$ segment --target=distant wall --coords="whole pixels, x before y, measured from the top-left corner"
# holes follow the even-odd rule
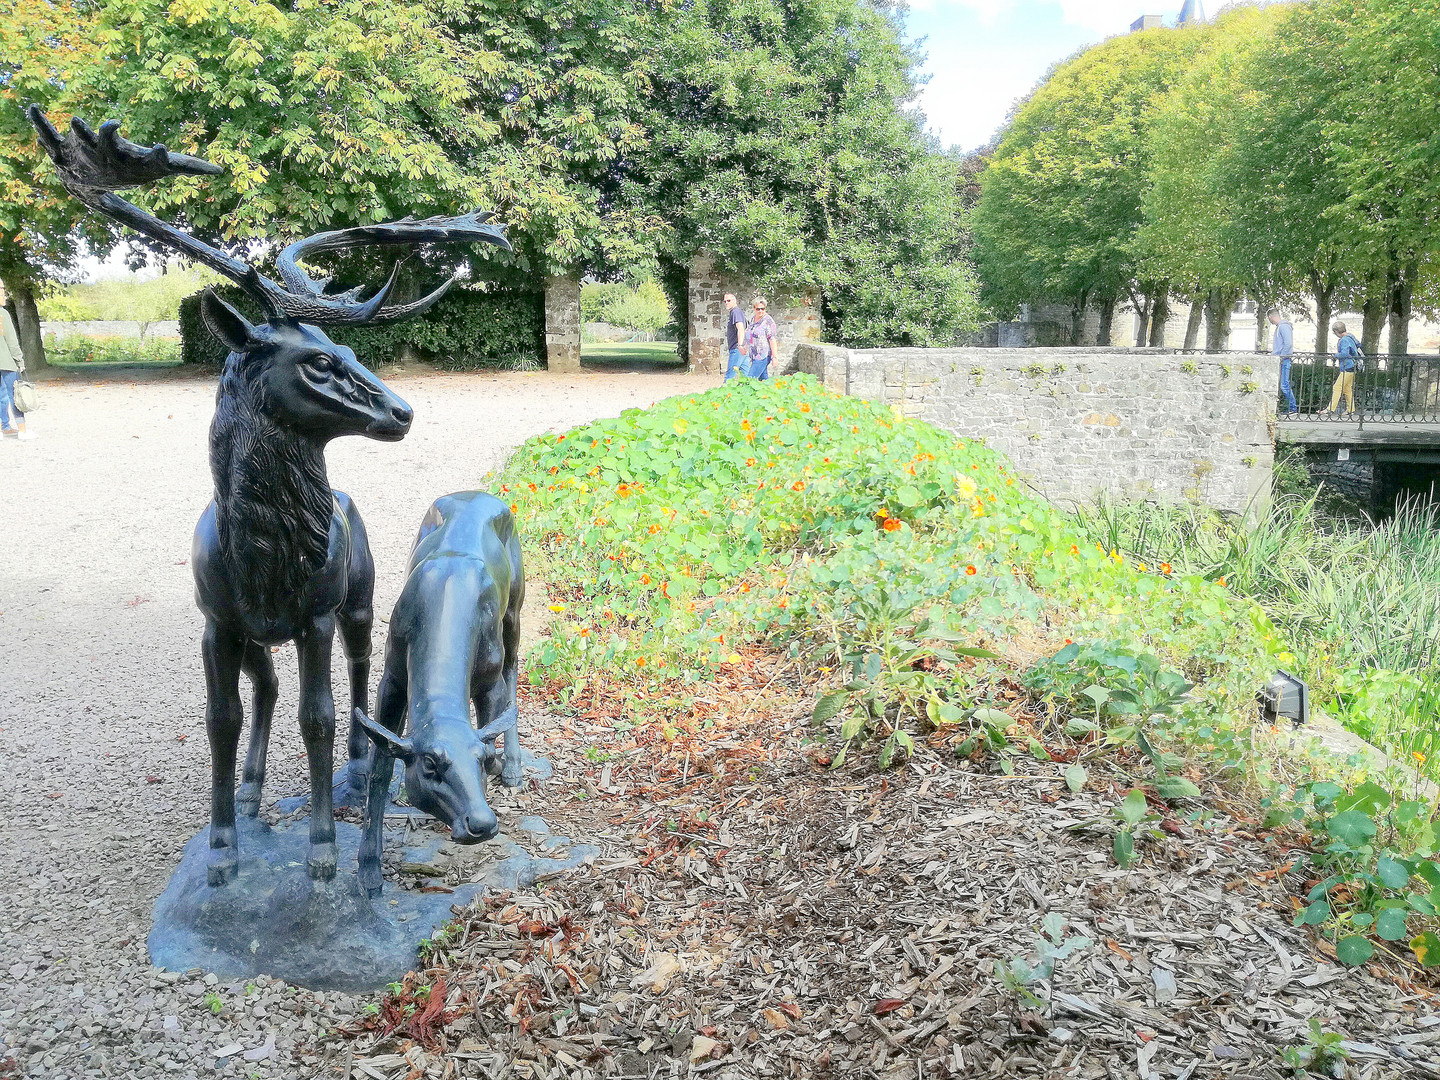
[[[141,323],[134,321],[82,321],[72,322],[41,322],[42,337],[50,334],[60,339],[77,336],[82,337],[117,337],[136,338],[140,337]],[[174,320],[152,322],[146,329],[145,339],[172,339],[177,341],[180,337],[179,322]]]
[[[1252,354],[1213,356],[1156,350],[1084,348],[849,349],[806,343],[796,351],[797,369],[819,377],[829,389],[889,405],[906,415],[923,419],[963,437],[982,439],[1005,454],[1037,490],[1054,501],[1087,501],[1099,496],[1197,502],[1230,511],[1243,511],[1255,499],[1269,498],[1274,451],[1270,430],[1278,386],[1278,369],[1270,357]]]

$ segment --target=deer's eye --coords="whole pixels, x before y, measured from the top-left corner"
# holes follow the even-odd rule
[[[308,373],[314,376],[323,378],[333,370],[332,358],[326,354],[317,352],[308,354],[302,358],[301,363]]]
[[[421,757],[420,770],[422,777],[431,780],[438,780],[442,779],[449,766],[449,760],[434,754],[426,754]]]

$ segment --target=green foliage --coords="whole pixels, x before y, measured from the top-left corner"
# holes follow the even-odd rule
[[[967,735],[960,752],[993,755],[1004,765],[1013,752],[1048,758],[1045,747],[994,704],[983,651],[1058,612],[1098,640],[1133,640],[1171,666],[1183,663],[1211,746],[1221,739],[1216,716],[1239,716],[1268,672],[1273,635],[1259,610],[1199,578],[1169,579],[1082,545],[1067,518],[1014,482],[997,454],[869,403],[828,393],[806,376],[765,383],[742,381],[524,444],[499,479],[521,518],[530,564],[551,589],[559,619],[529,660],[529,677],[562,703],[576,699],[595,680],[609,680],[642,716],[659,700],[744,660],[739,650],[757,639],[834,679],[815,706],[815,722],[840,738],[841,753],[876,738],[885,762],[899,760],[917,736],[939,730]],[[1163,717],[1178,687],[1158,669],[1136,663],[1136,701]]]
[[[107,364],[178,364],[181,360],[181,344],[171,339],[146,339],[123,337],[109,337],[99,338],[72,336],[64,338],[49,336],[45,343],[50,362],[57,365],[94,363]]]
[[[1333,782],[1321,781],[1301,785],[1292,792],[1279,792],[1267,802],[1267,826],[1299,823],[1314,839],[1307,857],[1319,879],[1295,917],[1295,925],[1319,926],[1335,943],[1338,957],[1349,965],[1368,961],[1375,948],[1372,939],[1395,943],[1410,943],[1417,960],[1426,966],[1440,965],[1440,953],[1432,948],[1440,921],[1440,846],[1433,804],[1400,797],[1375,782],[1365,782],[1348,792]]]
[[[400,346],[408,344],[446,370],[475,370],[531,361],[544,354],[543,293],[515,288],[470,289],[456,286],[420,319],[389,325],[329,328],[328,332],[333,341],[352,348],[362,363],[373,366],[393,360]],[[225,350],[203,324],[199,292],[181,302],[179,316],[183,358],[186,363],[220,364],[225,360]],[[235,286],[220,286],[214,291],[255,321],[261,317],[257,307]]]
[[[218,1015],[224,1010],[224,1002],[220,995],[213,990],[207,992],[203,995],[202,1002],[207,1009],[214,1015]]]
[[[1350,1057],[1340,1044],[1344,1041],[1344,1034],[1325,1031],[1318,1019],[1311,1017],[1308,1022],[1305,1045],[1282,1049],[1282,1062],[1298,1076],[1308,1072],[1338,1074],[1335,1069]]]
[[[136,321],[145,326],[152,322],[177,319],[181,300],[199,290],[222,281],[215,273],[197,267],[189,269],[174,268],[151,280],[121,280],[65,286],[39,301],[39,309],[42,319],[54,321]]]
[[[607,283],[588,283],[581,286],[581,309],[583,322],[603,322],[652,335],[673,320],[664,291],[652,276],[643,276],[636,280]]]
[[[988,301],[1003,311],[1036,299],[1067,301],[1121,296],[1141,274],[1136,238],[1142,219],[1141,200],[1150,178],[1151,156],[1147,133],[1154,102],[1180,79],[1210,34],[1209,28],[1182,31],[1153,30],[1110,39],[1058,67],[1034,94],[1017,109],[980,179],[981,196],[974,215],[976,254]]]
[[[1150,562],[1172,564],[1177,572],[1225,580],[1230,588],[1259,602],[1288,637],[1295,654],[1280,658],[1312,685],[1312,701],[1357,733],[1435,776],[1440,745],[1440,532],[1434,511],[1407,505],[1385,522],[1321,519],[1313,490],[1309,497],[1282,496],[1257,520],[1236,521],[1198,508],[1165,508],[1152,505],[1104,505],[1082,514],[1082,521],[1098,542]]]
[[[1037,1011],[1045,1011],[1049,1004],[1037,994],[1036,990],[1052,979],[1058,964],[1070,956],[1091,946],[1094,942],[1080,935],[1069,936],[1065,933],[1067,922],[1064,916],[1056,912],[1048,912],[1042,922],[1042,932],[1036,935],[1030,953],[996,963],[995,976],[1002,989],[1020,1002]]]

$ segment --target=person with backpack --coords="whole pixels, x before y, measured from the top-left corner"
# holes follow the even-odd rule
[[[1355,374],[1363,355],[1358,341],[1353,335],[1348,333],[1344,322],[1336,321],[1331,328],[1336,337],[1336,354],[1338,372],[1332,391],[1332,397],[1328,412],[1335,415],[1342,397],[1346,400],[1348,412],[1353,415],[1355,411],[1354,392]]]

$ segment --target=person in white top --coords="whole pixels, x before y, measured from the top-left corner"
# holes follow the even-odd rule
[[[23,355],[14,322],[8,311],[3,306],[6,294],[0,289],[0,428],[5,436],[28,440],[34,436],[26,431],[24,414],[14,407],[14,388],[24,364]]]

